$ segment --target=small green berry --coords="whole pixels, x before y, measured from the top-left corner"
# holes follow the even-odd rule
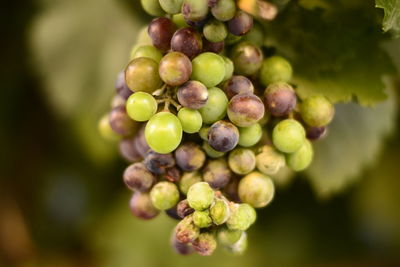
[[[258,172],[252,172],[241,179],[239,183],[238,192],[239,196],[242,201],[251,205],[256,208],[264,207],[272,201],[275,192],[275,188],[273,183],[271,179],[267,176]]]
[[[160,182],[158,183],[151,189],[150,194],[151,200],[153,204],[157,209],[161,210],[165,210],[169,209],[173,207],[178,203],[179,199],[179,191],[176,185],[170,182],[169,182],[163,181],[165,182]]]
[[[260,149],[260,153],[256,155],[256,163],[257,169],[261,172],[266,175],[273,175],[277,173],[284,165],[285,167],[285,159],[284,155],[279,152],[272,147],[267,145],[265,145]]]
[[[210,158],[219,158],[225,155],[225,152],[216,151],[216,150],[211,147],[207,141],[204,141],[203,144],[202,148]]]
[[[256,213],[255,209],[253,207],[246,203],[241,203],[243,204],[231,204],[231,215],[227,222],[226,222],[229,229],[236,230],[240,230],[244,231],[248,229],[255,221],[257,216]]]
[[[193,214],[193,221],[196,226],[200,228],[206,228],[212,225],[212,220],[210,216],[209,210],[201,211],[196,210]]]
[[[292,67],[288,61],[282,57],[278,56],[273,56],[264,60],[261,67],[260,74],[260,78],[261,82],[265,87],[272,83],[279,82],[288,82],[291,80],[293,71]]]
[[[292,170],[297,171],[301,171],[305,169],[311,164],[313,157],[313,150],[311,142],[308,140],[306,140],[300,149],[295,152],[291,154],[287,155],[287,164]]]
[[[304,127],[297,121],[293,119],[285,119],[277,124],[273,129],[272,138],[273,143],[278,150],[285,153],[292,153],[298,150],[303,144],[305,140],[306,133]]]
[[[328,125],[332,121],[335,112],[333,104],[325,97],[320,95],[315,95],[317,96],[312,96],[307,98],[302,102],[300,107],[302,119],[304,120],[306,124],[312,127],[320,127]]]
[[[225,223],[228,219],[230,215],[230,208],[228,202],[224,199],[215,199],[214,203],[211,205],[210,210],[210,215],[214,224],[219,225]]]
[[[241,255],[246,251],[248,244],[247,233],[245,232],[243,232],[240,237],[240,238],[237,242],[232,245],[226,247],[228,251],[236,255]]]
[[[256,165],[256,157],[253,151],[249,149],[239,148],[237,148],[230,152],[228,159],[228,163],[231,170],[237,174],[244,175],[249,173],[254,170],[254,169]]]
[[[182,194],[187,195],[189,189],[192,185],[202,181],[202,178],[199,172],[195,171],[193,172],[185,172],[182,176],[179,182],[179,188],[182,193]]]
[[[234,230],[230,229],[226,226],[222,226],[224,227],[220,227],[218,230],[217,236],[218,242],[225,246],[230,246],[238,242],[242,235],[243,231],[239,230]]]
[[[189,189],[187,195],[187,199],[189,203],[190,206],[196,210],[204,210],[210,207],[210,206],[214,200],[214,196],[215,194],[213,190],[207,182],[198,182],[200,183],[193,184]]]

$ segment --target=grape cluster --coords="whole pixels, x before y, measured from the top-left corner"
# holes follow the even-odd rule
[[[309,166],[313,158],[313,148],[311,142],[322,138],[334,115],[334,105],[325,97],[319,94],[301,100],[297,95],[295,85],[291,84],[292,68],[289,62],[281,56],[269,54],[263,51],[264,31],[252,16],[237,8],[235,0],[141,0],[142,6],[150,14],[158,17],[152,20],[146,30],[151,44],[138,44],[133,47],[129,64],[117,77],[116,90],[111,111],[100,120],[99,128],[104,137],[115,140],[119,138],[119,151],[130,164],[123,173],[123,181],[133,193],[130,203],[130,210],[136,217],[147,220],[156,217],[161,211],[180,221],[173,230],[171,245],[180,254],[198,253],[202,255],[211,255],[218,243],[233,253],[241,254],[247,247],[247,230],[256,220],[256,208],[265,207],[273,200],[275,190],[273,178],[285,166],[295,171],[302,171]]]

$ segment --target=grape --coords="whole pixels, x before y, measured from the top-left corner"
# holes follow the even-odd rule
[[[182,219],[178,216],[177,211],[177,206],[175,206],[169,209],[165,210],[166,215],[173,219],[177,220],[181,220]]]
[[[162,9],[158,0],[141,0],[141,4],[143,8],[149,15],[156,16],[161,16],[165,13],[164,12]]]
[[[206,228],[212,225],[212,220],[211,218],[208,210],[204,210],[206,211],[194,211],[193,215],[193,222],[197,227],[202,228]]]
[[[182,126],[179,120],[176,116],[169,112],[160,112],[153,116],[148,122],[145,129],[145,135],[146,141],[152,150],[158,153],[163,154],[169,153],[176,149],[180,143],[182,138]]]
[[[170,182],[164,181],[158,183],[151,189],[150,193],[150,197],[153,204],[157,209],[161,210],[165,210],[169,209],[173,207],[178,203],[179,199],[179,192],[177,186]]]
[[[253,25],[253,17],[245,12],[243,11],[238,11],[233,18],[228,21],[228,28],[231,33],[235,35],[240,36],[244,35],[250,31],[252,29]]]
[[[189,81],[184,84],[178,88],[177,96],[179,103],[185,107],[192,109],[199,109],[204,106],[207,102],[209,93],[208,92],[207,88],[200,82],[196,81]]]
[[[228,202],[224,199],[216,199],[210,208],[210,215],[214,224],[217,225],[221,225],[225,223],[228,219],[230,216],[230,210]]]
[[[210,127],[208,126],[204,126],[200,129],[199,134],[200,138],[205,141],[208,141],[208,132]]]
[[[248,42],[241,42],[234,47],[231,52],[231,58],[234,64],[234,69],[236,74],[242,75],[249,76],[256,74],[261,67],[263,60],[263,54],[260,48]]]
[[[292,68],[289,62],[285,59],[279,56],[273,56],[264,60],[261,67],[260,72],[260,80],[263,85],[267,86],[272,83],[279,82],[289,82],[292,77]]]
[[[145,92],[136,92],[129,97],[126,103],[126,108],[127,112],[130,117],[131,118],[136,121],[146,121],[150,119],[157,111],[158,104],[153,96]]]
[[[171,43],[171,39],[176,29],[176,27],[174,23],[173,23],[171,19],[163,17],[159,17],[152,20],[148,28],[148,34],[150,37],[152,41],[153,46],[160,50],[163,52],[169,51]]]
[[[236,149],[230,152],[228,159],[229,166],[231,170],[237,174],[244,175],[249,173],[254,170],[254,169],[256,165],[256,157],[253,151],[249,149],[239,148]]]
[[[301,114],[302,118],[306,124],[312,127],[320,127],[328,125],[332,121],[334,114],[334,107],[330,101],[325,97],[321,95],[316,95],[307,98],[302,102],[300,106]]]
[[[171,167],[171,168],[166,169],[165,173],[161,177],[171,182],[173,182],[175,183],[180,181],[181,177],[181,172],[179,168],[175,167]]]
[[[114,108],[120,106],[125,106],[126,102],[126,100],[122,97],[119,95],[115,95],[112,99],[110,104],[111,108]],[[133,93],[129,88],[128,90]]]
[[[222,52],[223,51],[225,46],[225,42],[224,41],[218,42],[209,42],[208,40],[204,39],[203,40],[203,51],[206,52],[210,52],[218,54]]]
[[[243,231],[239,230],[232,230],[225,226],[218,229],[217,236],[218,242],[225,246],[230,246],[234,244],[239,241],[243,233]]]
[[[310,141],[306,140],[305,141],[299,150],[291,154],[287,155],[287,163],[288,167],[297,172],[301,171],[305,169],[311,164],[313,157],[313,149],[311,144]]]
[[[178,86],[188,81],[190,76],[192,72],[192,65],[188,57],[182,53],[178,52],[171,52],[164,56],[160,63],[159,70],[159,74],[162,80],[167,84],[173,86]]]
[[[180,29],[181,28],[187,27],[189,26],[186,22],[182,13],[178,13],[180,14],[176,14],[172,16],[172,20],[175,25]]]
[[[109,124],[112,130],[119,135],[124,136],[129,136],[134,134],[137,126],[136,122],[132,121],[128,115],[124,106],[120,106],[113,108],[110,112],[108,117],[109,119]]]
[[[287,153],[292,153],[298,150],[303,144],[305,140],[305,131],[303,127],[300,123],[295,120],[291,119],[287,119],[280,122],[274,127],[272,135],[272,141],[276,148],[282,152]]]
[[[159,214],[159,210],[156,209],[153,205],[150,198],[149,193],[135,192],[132,196],[129,204],[132,214],[138,218],[145,220],[147,220],[151,219],[155,217]]]
[[[260,148],[260,152],[256,157],[256,161],[257,169],[261,172],[266,175],[273,175],[277,173],[281,168],[285,166],[285,159],[284,155],[277,151],[272,147],[267,145],[264,146]]]
[[[222,56],[223,60],[224,58],[225,66],[225,75],[223,81],[225,81],[231,78],[233,74],[234,70],[234,66],[233,63],[228,57]]]
[[[126,83],[125,78],[125,73],[126,72],[123,71],[119,72],[115,83],[115,86],[117,94],[126,100],[133,92],[129,88]]]
[[[197,80],[203,83],[207,88],[213,87],[217,85],[222,81],[225,76],[225,63],[221,56],[210,52],[206,52],[201,54],[194,58],[192,62],[193,68],[192,79]]]
[[[151,93],[160,87],[162,82],[159,76],[158,71],[159,65],[153,60],[149,58],[140,57],[142,58],[137,58],[131,61],[125,70],[125,77],[127,86],[134,92],[142,91],[146,92]]]
[[[107,140],[114,141],[119,140],[120,136],[116,133],[114,131],[111,127],[110,125],[109,114],[106,114],[99,120],[98,125],[98,130],[100,134],[103,138]]]
[[[197,253],[203,256],[208,256],[212,254],[215,250],[217,246],[217,243],[213,234],[206,232],[200,234],[198,238],[194,240],[192,244]]]
[[[204,165],[205,159],[205,154],[198,144],[191,142],[187,142],[182,144],[176,149],[175,153],[175,157],[177,165],[184,171],[194,171],[198,170]]]
[[[261,24],[255,21],[253,27],[243,38],[244,41],[247,41],[251,43],[256,46],[261,47],[264,45],[264,30]]]
[[[248,93],[252,93],[254,92],[254,88],[253,84],[249,79],[244,76],[239,75],[235,75],[225,82],[222,88],[226,94],[229,100],[230,99],[237,94]]]
[[[208,162],[204,169],[203,174],[204,181],[208,183],[212,188],[217,189],[224,188],[222,187],[226,186],[231,178],[232,174],[229,168],[228,169],[228,165],[224,159],[219,159],[215,160],[212,160]]]
[[[262,129],[260,124],[256,123],[251,126],[247,127],[239,127],[239,142],[238,144],[243,147],[250,147],[258,143],[260,140],[262,136]]]
[[[292,112],[295,107],[297,103],[297,98],[295,93],[293,89],[289,84],[281,82],[273,83],[269,85],[265,91],[264,96],[265,104],[268,110],[273,116],[280,117],[285,116]]]
[[[134,145],[137,151],[138,151],[142,158],[144,158],[150,149],[145,138],[145,127],[141,127],[141,128],[136,135],[133,140]]]
[[[209,130],[208,135],[208,142],[212,148],[218,151],[222,152],[226,152],[231,150],[238,144],[239,138],[239,132],[236,126],[229,122],[223,121],[218,121],[213,124]]]
[[[171,245],[176,253],[180,254],[181,255],[188,255],[193,253],[194,252],[193,248],[190,244],[184,243],[179,242],[176,237],[175,232],[171,237]]]
[[[236,10],[236,4],[234,0],[219,0],[212,6],[211,11],[212,15],[217,19],[220,21],[227,21],[231,19],[235,16]]]
[[[199,111],[187,108],[181,108],[178,113],[178,117],[181,123],[183,131],[187,133],[195,133],[199,131],[202,125],[202,119],[201,115]]]
[[[136,190],[141,192],[145,192],[149,190],[152,186],[156,180],[155,176],[149,171],[143,163],[139,162],[138,162],[128,166],[125,170],[123,175],[123,179],[127,187],[132,190]]]
[[[224,156],[225,152],[216,151],[216,150],[211,147],[208,143],[209,142],[205,142],[207,141],[203,142],[203,146],[202,147],[203,149],[210,158],[218,158]]]
[[[207,18],[205,18],[201,20],[197,21],[193,21],[185,18],[185,21],[188,26],[198,29],[203,27],[207,21]]]
[[[189,203],[190,207],[194,208],[196,210],[204,210],[210,207],[210,206],[213,202],[214,198],[214,192],[213,190],[208,183],[204,182],[200,182],[193,184],[189,189],[187,195],[187,199]]]
[[[136,162],[140,160],[141,160],[142,157],[135,146],[134,141],[134,139],[130,138],[125,138],[127,139],[122,139],[119,143],[119,150],[120,154],[123,158],[129,162]]]
[[[175,164],[175,160],[172,154],[168,153],[169,154],[160,154],[153,151],[149,151],[146,156],[144,160],[144,164],[148,170],[155,174],[163,174],[167,171],[166,170],[174,166]]]
[[[160,5],[161,7],[166,13],[171,14],[176,14],[180,12],[181,10],[183,0],[159,0]]]
[[[201,176],[199,172],[193,171],[195,172],[185,172],[181,178],[181,179],[179,182],[179,188],[182,193],[182,194],[187,195],[188,192],[190,187],[195,184],[199,182],[202,182],[202,180]]]
[[[188,27],[177,30],[171,40],[171,49],[174,51],[180,52],[192,59],[201,53],[203,48],[203,44],[201,36],[195,29]]]
[[[208,89],[208,100],[205,105],[200,109],[199,110],[203,119],[203,123],[210,124],[215,122],[225,117],[227,108],[228,100],[225,94],[221,89],[214,87]]]
[[[245,203],[241,204],[232,204],[231,207],[231,215],[229,219],[228,219],[226,223],[229,229],[234,230],[239,230],[243,231],[247,230],[255,221],[256,219],[256,212],[253,207]]]
[[[258,172],[252,172],[241,179],[239,183],[238,191],[240,199],[244,202],[247,203],[256,208],[264,207],[270,203],[274,197],[275,189],[274,185],[271,179],[267,176]],[[244,228],[239,230],[245,230]]]
[[[324,127],[307,127],[306,130],[306,136],[309,140],[314,141],[318,140],[326,136],[327,130],[326,126],[322,126]]]
[[[177,206],[177,210],[178,216],[180,216],[182,219],[191,214],[195,211],[194,209],[190,207],[188,202],[187,199],[183,199],[185,200],[180,201]]]
[[[159,63],[162,58],[162,54],[158,49],[151,45],[142,45],[133,50],[131,54],[130,59],[132,60],[136,58],[144,57],[152,59],[158,63]]]
[[[182,8],[182,12],[186,20],[194,21],[198,21],[202,20],[207,16],[208,12],[208,0],[184,0],[183,3]]]
[[[240,255],[244,253],[244,252],[247,248],[248,245],[247,236],[246,232],[242,232],[242,233],[239,240],[235,243],[227,247],[228,251],[236,255]]]
[[[231,34],[233,33],[228,32],[228,35],[226,39],[225,40],[225,44],[228,45],[233,45],[237,43],[243,39],[243,36],[238,36]]]
[[[214,19],[207,22],[203,29],[203,32],[204,36],[208,41],[213,42],[220,42],[224,40],[227,36],[228,31],[224,23]]]
[[[192,215],[189,215],[179,222],[175,229],[175,236],[177,240],[181,243],[185,243],[184,244],[192,242],[198,237],[200,233],[200,229],[194,225]]]
[[[230,101],[228,105],[227,113],[229,118],[231,122],[240,127],[248,127],[256,123],[263,118],[264,114],[264,105],[260,99],[256,95],[249,93],[245,93],[243,94],[235,95]]]
[[[225,195],[232,201],[237,202],[241,202],[241,201],[238,194],[238,187],[239,181],[238,177],[234,176],[230,179],[230,181],[224,188],[224,195]]]

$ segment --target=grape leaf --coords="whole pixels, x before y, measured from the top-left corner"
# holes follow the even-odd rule
[[[346,104],[337,104],[335,118],[330,126],[327,138],[315,143],[315,154],[313,163],[306,172],[311,183],[317,194],[321,197],[328,197],[333,194],[341,191],[359,179],[359,175],[365,167],[373,165],[377,160],[385,138],[394,130],[397,107],[395,97],[393,95],[384,102],[377,105],[373,108],[362,107],[354,103]],[[388,81],[388,86],[392,86]]]
[[[383,28],[384,32],[391,31],[394,33],[395,37],[400,37],[400,1],[396,0],[376,0],[376,7],[384,9]]]

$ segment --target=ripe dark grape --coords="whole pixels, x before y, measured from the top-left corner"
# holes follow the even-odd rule
[[[239,75],[235,75],[225,82],[222,88],[228,97],[228,99],[230,99],[234,96],[238,94],[247,93],[252,93],[254,92],[254,88],[253,84],[249,79],[244,76]]]
[[[228,116],[231,122],[240,127],[248,127],[256,123],[263,118],[264,114],[264,105],[260,99],[256,95],[248,93],[240,94],[233,97],[230,101],[228,105],[228,111],[227,109]]]
[[[149,151],[151,152],[148,152],[144,160],[145,165],[148,170],[155,174],[164,174],[168,168],[172,168],[175,164],[175,160],[172,154],[171,153],[167,154],[160,154],[153,151]]]
[[[198,170],[202,167],[205,161],[205,154],[204,152],[198,144],[192,142],[188,142],[181,145],[176,149],[175,153],[175,157],[177,165],[184,171],[189,171],[189,172]]]
[[[250,76],[256,74],[262,66],[263,58],[263,54],[260,48],[254,45],[249,42],[241,42],[234,47],[231,52],[231,58],[234,64],[235,69],[235,73],[241,75]]]
[[[190,207],[188,202],[187,199],[185,199],[181,201],[177,204],[177,213],[179,217],[183,219],[185,217],[191,214],[195,211],[194,209]]]
[[[150,197],[148,193],[135,192],[132,197],[129,204],[132,214],[138,218],[145,220],[149,220],[155,217],[159,214],[159,210],[156,209],[152,204]]]
[[[295,93],[293,89],[289,84],[285,83],[274,83],[269,85],[265,91],[264,96],[264,100],[268,111],[274,116],[279,117],[287,115],[294,109],[297,103],[297,98]]]
[[[167,210],[164,212],[171,218],[177,220],[181,220],[180,216],[177,213],[177,206],[174,206],[174,207]]]
[[[225,159],[217,159],[208,162],[204,169],[203,175],[204,181],[209,183],[212,188],[216,189],[220,189],[225,187],[229,182],[232,176],[232,172],[231,172]]]
[[[125,138],[127,139],[122,139],[119,143],[119,151],[122,157],[126,160],[130,162],[136,162],[142,159],[142,157],[139,152],[138,152],[134,143],[134,139],[132,138]]]
[[[228,21],[228,28],[231,33],[235,35],[240,36],[244,35],[250,31],[252,29],[253,25],[253,17],[245,12],[243,11],[238,11],[232,19]]]
[[[205,39],[203,39],[203,51],[206,52],[211,52],[219,54],[220,53],[224,50],[225,44],[225,42],[224,41],[218,42],[211,42]]]
[[[321,126],[323,127],[306,127],[306,135],[307,139],[312,140],[310,141],[315,141],[320,139],[326,136],[327,131],[327,127],[325,126]]]
[[[159,68],[159,74],[162,80],[167,84],[173,86],[178,86],[188,81],[192,72],[192,64],[189,58],[185,54],[178,52],[171,52],[164,56],[160,63]]]
[[[196,56],[202,52],[203,46],[202,38],[200,34],[194,29],[189,27],[185,28],[183,28],[176,31],[173,36],[171,40],[171,48],[173,51],[177,51],[182,53],[189,57],[191,59],[192,59]]]
[[[115,86],[117,94],[123,98],[125,100],[129,98],[129,97],[133,92],[134,91],[130,90],[126,83],[125,78],[125,72],[124,70],[120,72],[119,71],[115,84]]]
[[[168,51],[170,48],[171,43],[171,39],[176,29],[176,27],[174,23],[168,18],[163,17],[159,17],[152,20],[148,28],[148,33],[151,39],[154,46],[160,50],[164,52]]]
[[[109,114],[109,119],[110,125],[113,131],[118,134],[124,136],[128,136],[133,135],[135,131],[137,126],[137,123],[132,120],[128,115],[124,106],[118,106],[114,108],[113,108]]]
[[[132,190],[136,190],[142,192],[144,192],[149,191],[153,184],[155,183],[156,179],[154,175],[149,171],[143,163],[139,162],[132,164],[126,168],[123,175],[123,179],[128,188]]]
[[[192,109],[199,109],[203,107],[206,103],[208,99],[208,91],[207,87],[200,82],[196,81],[189,81],[179,87],[177,94],[178,99],[179,103],[185,107]]]
[[[218,151],[222,152],[226,152],[231,150],[238,144],[239,138],[239,132],[236,126],[229,122],[220,120],[222,121],[218,121],[211,126],[208,133],[208,142],[212,148]]]
[[[133,140],[133,141],[135,148],[141,156],[143,159],[150,150],[150,148],[146,141],[145,136],[145,127],[142,127],[135,136]]]

